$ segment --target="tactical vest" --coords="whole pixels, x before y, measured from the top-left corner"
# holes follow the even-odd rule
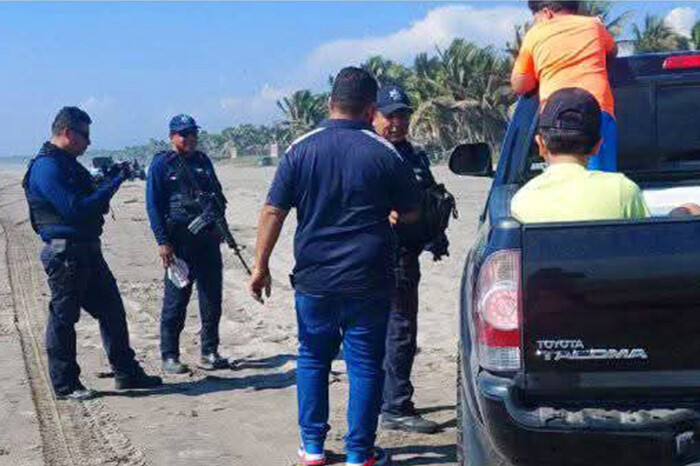
[[[197,201],[199,187],[210,191],[219,194],[210,176],[203,167],[202,172],[183,166],[187,163],[177,157],[182,157],[173,151],[168,151],[156,155],[166,157],[164,183],[169,186],[168,208],[166,218],[167,229],[171,229],[179,225],[187,225],[202,213],[201,208]],[[188,176],[196,177],[196,185],[188,179]],[[205,157],[203,153],[198,152],[192,157]]]
[[[30,161],[26,172],[23,178],[22,184],[29,207],[29,216],[32,227],[37,234],[42,228],[58,226],[72,227],[77,229],[101,227],[104,223],[102,215],[96,216],[94,218],[84,219],[77,223],[71,223],[65,220],[51,202],[40,196],[32,194],[29,188],[31,173],[34,163],[39,159],[43,157],[51,157],[53,150],[48,142],[41,149],[35,158]],[[90,194],[94,188],[88,192],[83,194]]]

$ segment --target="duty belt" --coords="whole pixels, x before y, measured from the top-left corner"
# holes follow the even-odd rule
[[[99,239],[95,240],[82,240],[70,239],[56,238],[51,240],[48,244],[54,252],[62,252],[69,249],[74,250],[97,252],[101,251],[101,242]]]

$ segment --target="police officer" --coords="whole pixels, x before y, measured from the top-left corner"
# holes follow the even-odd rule
[[[136,360],[134,352],[130,347],[125,311],[116,282],[102,254],[100,242],[104,222],[103,217],[109,210],[109,202],[129,173],[122,172],[106,180],[103,185],[95,188],[91,175],[77,160],[86,150],[90,143],[90,116],[77,107],[64,107],[58,112],[52,125],[52,136],[30,163],[23,181],[32,226],[46,244],[40,254],[51,292],[46,338],[50,377],[57,399],[85,400],[93,397],[95,392],[86,388],[80,381],[80,369],[76,360],[76,341],[75,324],[79,321],[81,307],[98,320],[104,347],[114,372],[116,389],[151,388],[163,383],[159,377],[146,375]]]
[[[188,367],[180,361],[179,339],[184,326],[187,306],[191,297],[193,280],[197,282],[201,323],[201,356],[198,366],[203,369],[212,370],[230,368],[229,360],[218,355],[219,325],[222,309],[222,257],[220,249],[222,238],[212,227],[195,234],[191,233],[187,226],[203,212],[197,200],[200,193],[214,195],[225,206],[226,200],[210,159],[203,153],[197,150],[199,127],[191,116],[182,114],[172,118],[169,125],[172,150],[159,153],[154,157],[148,173],[146,194],[147,210],[151,227],[157,241],[159,254],[165,270],[172,265],[176,257],[185,262],[189,271],[189,283],[180,289],[166,274],[164,296],[161,320],[161,352],[164,373],[180,374],[189,372]]]
[[[298,223],[295,236],[295,265],[292,280],[295,294],[299,339],[299,354],[297,364],[297,389],[302,443],[299,454],[301,464],[307,466],[325,465],[324,446],[328,430],[328,378],[331,365],[342,343],[350,381],[346,445],[348,466],[378,466],[387,463],[387,454],[374,447],[383,385],[383,363],[393,270],[392,263],[393,238],[388,216],[393,209],[399,221],[416,221],[420,197],[419,191],[409,167],[387,141],[377,136],[371,128],[377,93],[377,83],[365,70],[349,67],[342,69],[334,81],[330,102],[330,118],[292,144],[279,164],[259,221],[255,265],[250,287],[253,296],[260,301],[264,290],[269,295],[271,281],[269,259],[289,210],[296,207]]]
[[[389,320],[386,344],[385,369],[386,373],[384,388],[381,425],[383,429],[411,431],[422,433],[436,433],[439,424],[422,418],[417,412],[412,401],[414,390],[410,377],[417,348],[418,287],[420,278],[419,255],[432,239],[428,234],[429,229],[424,223],[430,219],[424,214],[419,222],[412,225],[395,225],[398,243],[396,272],[397,284],[392,296],[392,307]],[[385,86],[378,92],[377,109],[373,124],[376,132],[392,143],[395,148],[409,164],[422,191],[437,185],[429,167],[429,162],[424,152],[417,151],[407,139],[412,108],[407,94],[399,86]]]

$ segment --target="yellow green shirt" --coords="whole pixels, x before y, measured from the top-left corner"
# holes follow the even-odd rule
[[[513,198],[511,204],[511,215],[522,223],[639,219],[649,217],[649,211],[644,201],[640,188],[623,174],[594,171],[590,171],[580,165],[573,163],[561,163],[551,165],[540,175],[534,178],[519,190]]]

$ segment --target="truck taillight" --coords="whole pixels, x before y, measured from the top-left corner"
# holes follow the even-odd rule
[[[663,63],[662,68],[665,70],[690,69],[695,68],[700,68],[700,55],[682,55],[678,56],[674,56],[666,58]]]
[[[501,250],[488,257],[480,270],[474,296],[474,316],[480,365],[486,369],[497,371],[509,371],[521,369],[521,362],[520,283],[521,267],[520,250]]]

